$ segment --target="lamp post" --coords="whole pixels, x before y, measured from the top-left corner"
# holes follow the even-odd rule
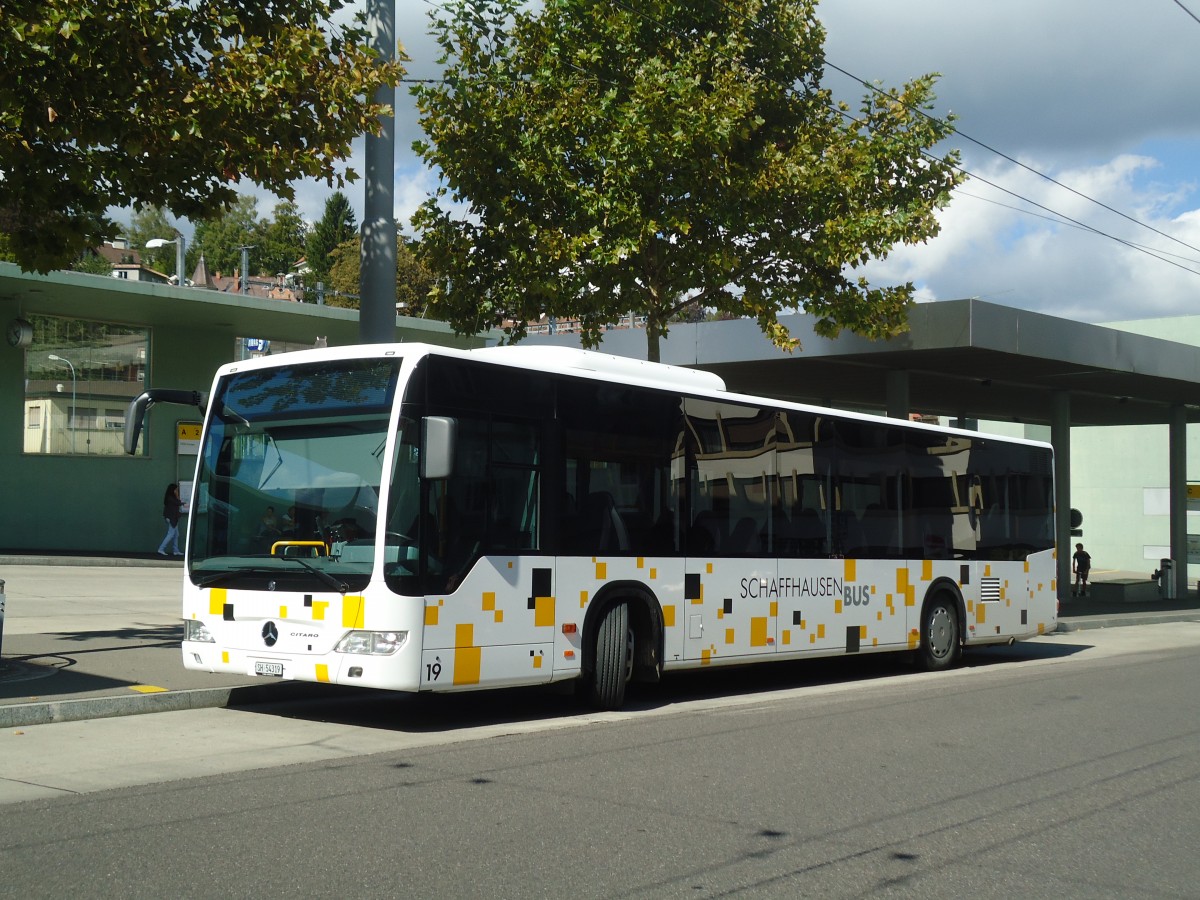
[[[76,394],[77,381],[75,368],[73,364],[70,360],[54,354],[49,354],[48,359],[54,361],[67,364],[70,368],[72,379],[72,397],[69,424],[71,428],[71,441],[72,453],[74,454],[76,450],[75,436]]]
[[[177,238],[172,240],[158,238],[154,238],[147,240],[145,245],[146,249],[156,249],[173,243],[176,247],[176,266],[177,286],[183,287],[185,283],[184,274],[184,239],[182,234],[177,232]]]

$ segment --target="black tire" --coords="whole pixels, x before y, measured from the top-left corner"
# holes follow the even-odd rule
[[[925,671],[938,671],[950,668],[959,662],[961,654],[961,642],[957,599],[943,591],[927,601],[922,614],[919,659]]]
[[[630,679],[634,655],[633,633],[630,628],[628,604],[624,602],[618,602],[606,610],[596,632],[594,663],[588,694],[591,705],[600,710],[617,710],[623,705],[627,683]]]

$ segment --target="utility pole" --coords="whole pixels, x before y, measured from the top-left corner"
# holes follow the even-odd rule
[[[243,245],[238,248],[241,252],[241,279],[240,292],[244,295],[248,294],[248,277],[249,251],[256,245]]]
[[[394,214],[395,115],[381,117],[382,132],[377,136],[368,134],[365,140],[365,189],[364,218],[361,228],[361,289],[359,338],[362,343],[392,342],[395,338],[396,266],[396,232]],[[394,61],[396,49],[394,0],[367,0],[366,8],[368,29],[373,34],[373,46],[382,62]],[[378,87],[374,100],[394,109],[396,89],[385,85]]]

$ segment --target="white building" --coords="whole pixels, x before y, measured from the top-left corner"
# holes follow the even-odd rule
[[[1072,506],[1083,513],[1082,535],[1076,539],[1084,543],[1097,570],[1112,569],[1149,573],[1158,568],[1161,559],[1170,557],[1168,425],[1162,424],[1072,428],[1071,436]],[[1187,428],[1186,449],[1189,498],[1187,517],[1189,582],[1194,583],[1200,571],[1200,432],[1195,426]],[[1107,324],[1109,328],[1200,347],[1200,316],[1185,316]],[[1200,384],[1196,384],[1196,402],[1200,404]]]

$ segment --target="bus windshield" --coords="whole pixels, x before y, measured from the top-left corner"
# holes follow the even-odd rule
[[[373,562],[383,460],[398,376],[398,358],[341,360],[248,370],[225,377],[215,393],[203,446],[193,504],[189,550],[191,579],[200,586],[256,587],[268,585],[294,590],[332,589],[361,590],[368,583]]]

